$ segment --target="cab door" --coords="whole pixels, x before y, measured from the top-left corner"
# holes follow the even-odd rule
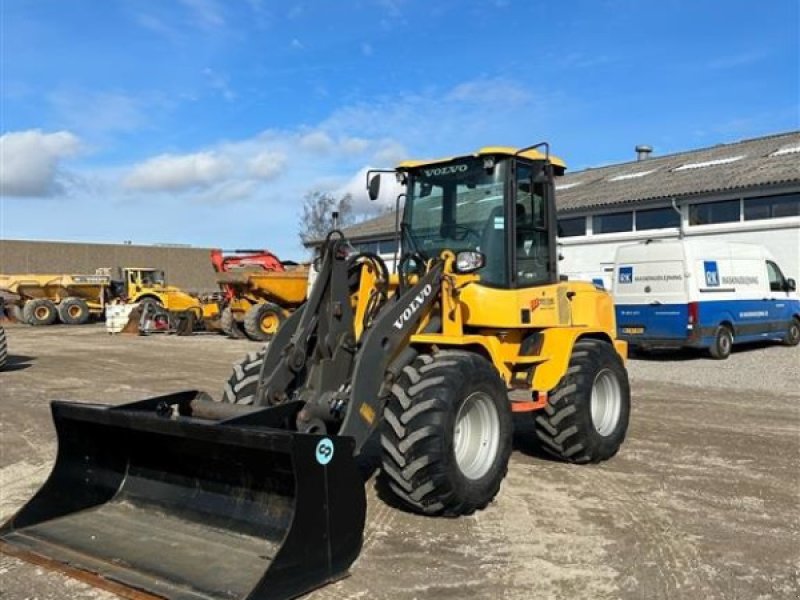
[[[768,275],[769,291],[768,302],[769,322],[769,329],[770,333],[781,333],[785,332],[792,317],[792,306],[789,289],[787,281],[778,265],[770,260],[766,260],[766,266]]]

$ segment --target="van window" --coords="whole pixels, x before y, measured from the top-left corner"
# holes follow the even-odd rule
[[[779,267],[773,261],[767,261],[767,265],[770,288],[771,291],[784,291],[785,288],[783,275]]]

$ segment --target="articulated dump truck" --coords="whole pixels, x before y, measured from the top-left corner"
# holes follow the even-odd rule
[[[60,321],[65,324],[84,324],[93,316],[102,315],[108,297],[111,280],[109,276],[96,274],[0,274],[0,290],[16,295],[17,300],[8,306],[16,320],[33,325],[49,325]]]
[[[287,318],[267,347],[235,364],[221,403],[193,390],[116,406],[55,402],[51,406],[59,443],[55,467],[45,485],[0,531],[2,550],[79,575],[131,598],[226,599],[291,599],[345,575],[361,550],[365,516],[365,476],[376,459],[380,466],[376,481],[382,496],[407,510],[426,515],[456,517],[484,509],[498,493],[511,456],[512,413],[530,419],[532,435],[555,458],[574,463],[594,463],[614,457],[626,436],[630,407],[625,343],[617,340],[611,296],[589,283],[565,281],[558,277],[553,178],[563,172],[564,164],[541,145],[520,150],[495,146],[458,158],[401,164],[393,173],[407,190],[402,225],[403,254],[396,275],[374,254],[356,253],[340,232],[330,232],[323,247],[319,273],[306,302]],[[367,174],[370,197],[379,195],[380,173]]]

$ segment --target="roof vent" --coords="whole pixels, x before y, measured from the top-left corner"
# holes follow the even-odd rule
[[[653,151],[652,147],[648,145],[638,145],[634,148],[637,154],[637,161],[641,161],[647,159]]]

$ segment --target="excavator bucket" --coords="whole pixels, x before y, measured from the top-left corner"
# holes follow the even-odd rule
[[[354,461],[352,438],[295,433],[287,429],[299,410],[298,402],[267,408],[243,407],[204,400],[195,392],[184,392],[114,407],[60,402],[51,404],[59,445],[55,467],[41,490],[0,529],[0,550],[56,568],[128,598],[213,599],[290,599],[346,575],[362,544],[366,502],[363,483]]]

